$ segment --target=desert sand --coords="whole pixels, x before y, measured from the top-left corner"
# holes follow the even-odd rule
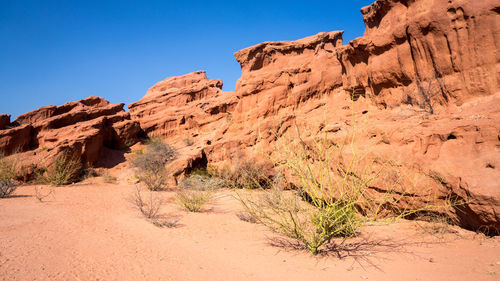
[[[161,213],[180,219],[177,228],[159,228],[150,223],[134,208],[129,199],[135,187],[126,183],[106,184],[96,177],[81,183],[56,188],[53,196],[47,197],[45,202],[40,202],[34,197],[35,186],[21,186],[13,197],[0,200],[0,280],[267,280],[500,280],[500,239],[487,237],[460,228],[450,227],[443,231],[433,231],[440,228],[429,223],[410,221],[372,224],[362,229],[357,238],[336,241],[338,248],[314,257],[305,250],[294,248],[293,244],[279,243],[282,238],[260,225],[242,221],[236,215],[240,210],[239,202],[234,199],[230,190],[219,191],[213,203],[200,213],[189,213],[181,209],[173,200],[174,192],[161,192],[164,202]]]

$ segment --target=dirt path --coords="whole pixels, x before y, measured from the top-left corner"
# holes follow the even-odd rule
[[[238,203],[228,195],[229,191],[222,192],[209,211],[201,213],[187,213],[181,210],[173,203],[166,203],[161,212],[179,216],[181,220],[178,228],[158,228],[143,219],[127,200],[134,187],[105,184],[81,184],[56,188],[55,197],[42,204],[32,197],[34,190],[33,186],[20,187],[16,193],[17,197],[0,200],[0,280],[247,280],[489,280],[500,280],[500,238],[487,239],[474,233],[461,230],[438,237],[424,232],[414,222],[368,227],[362,230],[361,238],[348,241],[344,248],[350,251],[331,251],[328,256],[314,257],[303,251],[270,245],[278,237],[261,226],[239,220],[235,215],[238,210]],[[174,193],[164,192],[165,199],[171,198]]]

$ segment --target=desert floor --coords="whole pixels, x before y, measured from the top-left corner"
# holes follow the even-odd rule
[[[14,197],[0,200],[0,280],[255,280],[477,280],[500,280],[500,240],[453,227],[437,234],[435,225],[405,221],[391,224],[382,223],[364,227],[358,238],[346,240],[343,245],[320,256],[311,256],[308,252],[280,242],[279,236],[268,231],[263,226],[242,221],[238,218],[239,204],[231,195],[232,191],[224,190],[219,192],[215,201],[202,213],[187,213],[171,201],[174,192],[161,192],[166,201],[161,210],[163,214],[179,217],[179,225],[174,228],[158,228],[143,218],[128,200],[135,186],[124,184],[106,184],[95,181],[55,188],[54,196],[46,198],[46,202],[40,203],[34,196],[34,186],[19,187]],[[343,242],[337,239],[337,245]]]

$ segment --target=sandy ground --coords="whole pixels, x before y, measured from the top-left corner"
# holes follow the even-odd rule
[[[180,217],[179,226],[175,228],[158,228],[147,221],[133,208],[128,199],[134,186],[97,183],[87,183],[55,188],[55,195],[42,204],[35,199],[33,186],[19,187],[14,198],[0,199],[0,280],[252,280],[493,280],[500,280],[500,239],[484,237],[475,233],[453,228],[457,233],[433,234],[427,224],[408,222],[375,225],[363,228],[359,238],[346,241],[339,251],[333,249],[325,255],[314,257],[305,251],[288,246],[276,245],[276,235],[268,231],[262,226],[239,220],[235,214],[239,211],[238,203],[229,195],[230,191],[220,192],[216,201],[201,213],[187,213],[172,202],[163,205],[162,213]],[[173,192],[161,192],[166,199],[173,197]]]

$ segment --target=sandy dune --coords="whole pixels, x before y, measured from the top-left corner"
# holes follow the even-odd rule
[[[105,184],[95,182],[56,188],[55,196],[44,203],[39,203],[34,196],[34,186],[19,187],[15,197],[0,200],[0,280],[239,280],[496,280],[500,280],[500,238],[490,238],[460,229],[452,228],[456,232],[438,236],[422,230],[426,225],[409,222],[387,225],[375,225],[364,228],[359,238],[347,241],[341,251],[332,250],[325,256],[313,257],[305,251],[275,245],[277,236],[259,225],[241,221],[235,215],[239,209],[238,204],[230,195],[230,191],[221,191],[216,201],[203,213],[186,213],[173,203],[165,203],[162,213],[180,216],[180,225],[176,228],[158,228],[143,219],[127,200],[134,186]],[[173,192],[163,192],[166,201],[174,196]]]

